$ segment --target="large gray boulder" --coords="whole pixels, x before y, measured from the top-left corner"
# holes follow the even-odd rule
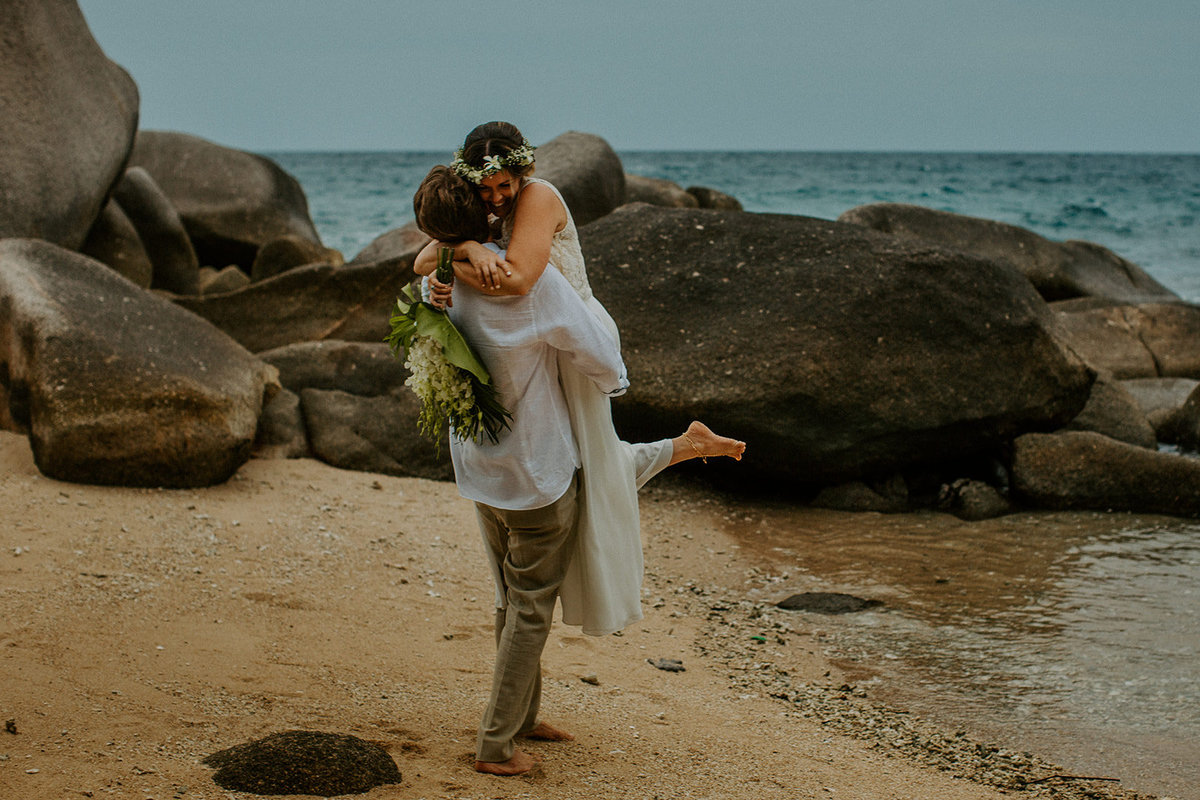
[[[259,358],[279,370],[279,381],[284,388],[297,392],[306,389],[339,390],[362,396],[375,396],[389,394],[403,389],[409,374],[399,359],[393,355],[388,345],[382,342],[352,342],[336,340],[326,340],[293,344],[259,353]]]
[[[419,229],[414,220],[400,227],[386,232],[377,237],[352,259],[351,264],[373,263],[384,260],[411,257],[421,250],[431,239]]]
[[[282,389],[265,403],[259,422],[253,453],[256,458],[277,459],[301,458],[310,455],[308,436],[301,409],[299,396],[290,390]]]
[[[299,395],[312,452],[318,458],[338,468],[444,481],[453,480],[447,442],[443,441],[439,449],[418,432],[419,402],[415,394],[407,390],[379,396],[360,396],[337,390],[304,389]]]
[[[1153,449],[1157,447],[1157,435],[1135,397],[1125,388],[1122,382],[1116,380],[1106,373],[1101,373],[1093,385],[1089,399],[1082,412],[1063,428],[1067,430],[1093,431],[1133,445]]]
[[[699,186],[689,186],[686,191],[696,199],[700,208],[723,210],[743,210],[741,202],[731,195],[709,187]]]
[[[101,211],[81,248],[80,252],[108,266],[142,288],[149,288],[153,278],[153,265],[135,227],[119,204],[114,200],[110,200]]]
[[[1068,432],[1055,434],[1029,434],[1017,438],[1013,445],[1012,475],[1014,492],[1025,501],[1039,507],[1055,509],[1088,509],[1170,514],[1188,516],[1200,515],[1200,460],[1141,448],[1092,432]]]
[[[1178,434],[1176,414],[1200,384],[1199,380],[1183,378],[1144,378],[1124,380],[1120,382],[1123,388],[1134,398],[1146,419],[1155,431],[1157,438],[1163,442],[1173,442]]]
[[[265,243],[259,249],[251,266],[250,276],[253,281],[259,281],[298,267],[313,264],[327,264],[338,266],[344,263],[343,255],[338,251],[294,235],[288,235]]]
[[[1073,301],[1052,304],[1064,334],[1081,357],[1095,369],[1110,373],[1118,380],[1159,376],[1157,361],[1136,331],[1136,316],[1128,306],[1112,306],[1075,308]]]
[[[74,250],[80,247],[108,199],[110,189],[122,173],[134,138],[138,116],[138,91],[129,74],[105,56],[91,34],[75,0],[4,0],[0,5],[0,138],[0,237],[24,237],[44,239]]]
[[[250,277],[235,265],[230,265],[220,270],[210,267],[202,267],[199,272],[199,294],[224,294],[242,289],[249,285],[251,281]]]
[[[197,294],[199,290],[199,265],[198,258],[177,211],[149,174],[141,167],[130,167],[115,188],[114,198],[131,221],[153,266],[151,287],[181,294]]]
[[[294,235],[320,246],[320,239],[310,217],[306,198],[298,181],[273,161],[262,156],[226,147],[182,132],[138,131],[131,158],[131,165],[144,168],[171,200],[183,221],[202,264],[219,268],[235,263],[249,274],[258,249],[268,241]]]
[[[1073,301],[1052,304],[1064,333],[1074,349],[1094,368],[1112,373],[1117,379],[1172,377],[1200,379],[1200,306],[1180,302],[1131,305]]]
[[[625,174],[626,188],[625,203],[641,202],[668,207],[693,208],[700,206],[697,197],[673,181],[630,174]]]
[[[1076,240],[1056,242],[1023,228],[1000,222],[911,205],[892,203],[880,203],[856,207],[843,213],[838,221],[867,227],[902,238],[919,239],[1009,265],[1023,273],[1048,301],[1084,296],[1092,296],[1127,302],[1177,300],[1178,296],[1156,281],[1137,265],[1096,244]]]
[[[390,315],[397,295],[414,277],[412,266],[415,252],[401,258],[339,266],[315,265],[300,267],[225,294],[206,294],[200,297],[180,296],[172,298],[176,303],[210,321],[252,352],[259,352],[298,342],[333,339],[379,343],[388,332]]]
[[[562,195],[577,225],[582,225],[607,214],[625,202],[625,174],[620,159],[607,142],[599,136],[575,131],[569,131],[538,147],[535,153],[536,165],[535,175],[552,183]]]
[[[1137,402],[1143,413],[1147,416],[1165,411],[1172,412],[1181,407],[1191,394],[1200,384],[1199,380],[1186,378],[1141,378],[1121,381],[1121,385]]]
[[[39,240],[0,240],[0,394],[12,426],[29,436],[37,466],[48,476],[72,482],[137,486],[189,487],[209,485],[225,480],[249,457],[265,393],[277,388],[274,371],[209,324],[123,278],[99,262]]]
[[[1200,451],[1200,388],[1196,388],[1182,406],[1170,416],[1165,426],[1170,440],[1176,443],[1186,450],[1195,451]]]
[[[614,403],[614,414],[626,439],[653,439],[679,429],[694,417],[749,443],[748,455],[733,469],[710,462],[709,474],[779,483],[831,484],[976,454],[1025,431],[1055,429],[1077,415],[1087,401],[1094,374],[1058,340],[1053,314],[1017,271],[963,254],[843,224],[796,216],[665,208],[633,203],[583,228],[581,238],[593,289],[618,322],[633,387]]]
[[[938,499],[938,509],[968,521],[977,521],[994,518],[1010,513],[1013,509],[1012,504],[1008,497],[997,488],[983,481],[963,478],[943,486]]]

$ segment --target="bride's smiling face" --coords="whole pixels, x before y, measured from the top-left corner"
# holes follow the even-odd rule
[[[483,178],[478,187],[479,194],[489,212],[503,220],[511,211],[514,199],[520,187],[521,179],[512,175],[509,171],[505,169]]]

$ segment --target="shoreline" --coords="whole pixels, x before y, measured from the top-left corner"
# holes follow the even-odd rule
[[[39,475],[24,437],[2,432],[0,439],[0,500],[13,514],[0,539],[1,672],[7,687],[0,713],[18,732],[0,734],[0,794],[23,797],[250,797],[218,789],[200,759],[217,750],[287,729],[345,732],[382,744],[399,764],[404,783],[376,789],[362,797],[683,797],[908,796],[915,785],[923,798],[997,798],[1018,789],[1033,797],[1149,799],[1106,782],[1040,779],[1066,772],[1038,758],[991,747],[874,702],[821,649],[804,619],[736,596],[762,565],[722,528],[731,511],[710,493],[670,481],[642,493],[642,520],[646,554],[645,619],[620,635],[595,638],[556,623],[544,657],[546,717],[577,734],[570,745],[530,743],[544,764],[527,777],[504,779],[478,775],[470,769],[475,727],[491,677],[491,590],[471,509],[450,484],[342,471],[312,460],[250,462],[228,483],[207,489],[174,491],[67,485]],[[680,659],[686,672],[662,672],[647,660]]]

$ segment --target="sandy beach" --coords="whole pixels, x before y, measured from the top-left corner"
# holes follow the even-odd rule
[[[1113,784],[1051,778],[1057,769],[1031,756],[994,750],[873,705],[834,664],[824,660],[805,617],[744,602],[744,586],[769,579],[756,557],[722,531],[729,509],[713,494],[671,481],[642,493],[642,523],[646,554],[645,619],[618,635],[596,638],[556,625],[544,654],[544,717],[577,735],[572,743],[527,743],[543,763],[530,775],[510,779],[479,775],[471,769],[474,732],[490,684],[492,587],[483,561],[471,506],[448,484],[337,470],[314,460],[251,460],[225,485],[183,492],[64,484],[39,475],[24,437],[0,432],[0,500],[6,524],[0,530],[0,720],[0,798],[249,798],[217,787],[200,759],[216,751],[281,731],[300,729],[352,734],[386,747],[403,773],[403,783],[374,789],[369,798],[981,798],[1008,796],[1137,797]],[[667,673],[647,661],[679,659],[687,671]]]

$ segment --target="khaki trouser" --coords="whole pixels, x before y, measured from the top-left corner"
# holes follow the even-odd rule
[[[540,658],[550,629],[559,589],[574,551],[577,514],[577,477],[562,497],[547,507],[522,511],[503,510],[476,503],[477,516],[489,554],[500,567],[507,609],[497,609],[496,624],[497,651],[491,696],[477,737],[477,760],[487,762],[502,762],[512,758],[514,737],[536,726],[541,690]]]

